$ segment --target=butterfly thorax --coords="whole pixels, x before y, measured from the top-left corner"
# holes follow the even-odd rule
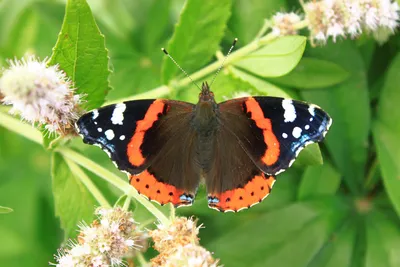
[[[218,106],[215,101],[213,92],[209,88],[208,84],[206,82],[202,84],[202,90],[199,96],[199,101],[195,107],[195,111],[193,117],[194,115],[192,122],[195,129],[200,135],[204,135],[208,138],[212,132],[216,130],[217,122],[217,118]]]
[[[199,95],[199,101],[195,107],[193,114],[193,118],[191,121],[193,128],[197,134],[197,146],[196,151],[199,156],[198,161],[200,164],[201,169],[206,171],[209,167],[212,156],[215,138],[214,138],[218,129],[218,105],[215,101],[213,92],[211,92],[207,83],[203,83],[201,92]]]

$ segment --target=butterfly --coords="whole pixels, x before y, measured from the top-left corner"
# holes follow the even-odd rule
[[[206,82],[202,86],[197,104],[165,99],[137,100],[111,105],[97,109],[85,114],[77,121],[76,126],[85,143],[99,146],[106,151],[119,169],[129,175],[131,185],[142,195],[161,204],[172,203],[177,207],[192,205],[200,182],[204,179],[208,194],[208,206],[221,211],[239,211],[250,207],[260,202],[269,195],[276,179],[276,175],[290,167],[301,150],[308,144],[323,141],[332,121],[328,114],[316,105],[289,99],[262,96],[244,97],[216,103],[213,93]]]

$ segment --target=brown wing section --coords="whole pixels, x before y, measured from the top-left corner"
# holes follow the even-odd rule
[[[154,104],[154,108],[150,107],[143,120],[137,122],[137,128],[128,146],[128,154],[131,163],[146,166],[146,171],[131,177],[131,184],[142,194],[146,195],[149,199],[154,200],[162,204],[170,202],[176,206],[189,205],[193,202],[194,198],[200,179],[200,169],[196,162],[195,143],[197,139],[197,135],[190,125],[190,119],[192,115],[193,105],[179,101],[157,100]]]
[[[235,135],[225,125],[220,124],[215,136],[215,141],[213,145],[214,152],[213,153],[214,158],[211,158],[209,168],[204,172],[208,194],[208,199],[209,207],[222,211],[239,211],[243,209],[248,208],[262,201],[269,194],[273,184],[274,178],[265,176],[263,172],[259,169],[246,152],[244,148],[238,141]]]

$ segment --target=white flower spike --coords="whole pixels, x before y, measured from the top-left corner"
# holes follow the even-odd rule
[[[78,107],[81,101],[81,97],[76,94],[71,82],[63,72],[59,70],[58,66],[47,66],[46,61],[39,61],[35,56],[30,56],[21,60],[17,60],[9,61],[10,67],[4,70],[0,79],[0,93],[5,96],[2,100],[5,104],[12,105],[11,113],[16,113],[20,114],[21,118],[32,123],[38,123],[42,125],[50,132],[57,132],[61,134],[66,134],[73,130],[72,126],[78,115]]]
[[[372,33],[375,38],[378,42],[382,43],[386,42],[390,35],[392,35],[399,24],[399,7],[397,2],[389,0],[322,0],[318,1],[309,1],[303,5],[310,32],[311,40],[324,45],[330,36],[335,43],[340,38],[345,38],[349,36],[352,38],[358,37],[364,30],[367,33]]]
[[[53,265],[59,267],[82,266],[110,267],[117,266],[126,266],[122,259],[125,256],[133,256],[135,251],[141,247],[138,242],[143,243],[146,236],[137,230],[131,213],[117,207],[110,209],[101,208],[96,211],[98,218],[89,226],[85,224],[80,224],[80,234],[78,238],[79,243],[69,242],[68,247],[60,251],[56,259],[57,263]]]

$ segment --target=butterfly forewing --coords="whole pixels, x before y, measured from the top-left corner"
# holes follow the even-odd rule
[[[287,99],[271,97],[246,97],[227,101],[219,104],[221,123],[227,128],[236,136],[237,140],[255,163],[264,173],[271,175],[276,175],[290,167],[300,151],[308,144],[322,141],[331,124],[331,120],[328,114],[315,105],[310,105],[304,102]]]
[[[82,136],[85,143],[97,145],[107,152],[119,169],[130,173],[135,174],[142,172],[145,168],[144,164],[136,166],[130,163],[127,152],[128,145],[137,127],[137,122],[143,120],[149,107],[153,104],[155,100],[137,100],[108,106],[94,110],[84,115],[78,120],[76,124],[79,134]]]
[[[193,164],[195,156],[194,147],[196,136],[190,129],[190,118],[194,105],[185,102],[165,100],[137,100],[109,106],[87,113],[78,120],[77,127],[85,142],[91,144],[99,145],[108,153],[119,169],[123,170],[131,174],[131,184],[142,194],[162,204],[171,202],[177,206],[182,205],[189,205],[193,200],[200,177],[200,171],[197,165]],[[181,144],[181,147],[176,144]]]

